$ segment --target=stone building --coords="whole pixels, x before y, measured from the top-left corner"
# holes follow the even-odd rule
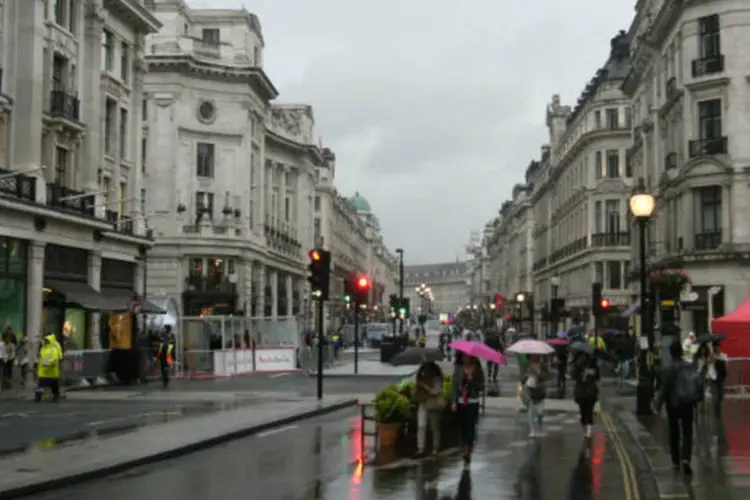
[[[152,243],[146,238],[140,203],[141,176],[139,111],[141,106],[144,70],[144,36],[160,29],[160,22],[139,3],[120,1],[28,0],[3,3],[0,21],[0,68],[0,217],[0,329],[8,326],[36,341],[41,332],[56,332],[72,352],[91,348],[132,346],[132,316],[108,313],[130,309],[135,304],[134,295],[143,291],[143,255]],[[106,321],[117,336],[103,336],[102,321]]]
[[[424,284],[431,289],[434,299],[431,304],[432,311],[436,316],[440,313],[449,313],[454,314],[471,303],[469,293],[470,287],[466,285],[469,277],[469,267],[467,263],[458,260],[455,262],[406,266],[404,272],[404,296],[410,299],[411,316],[414,320],[420,311],[421,299],[416,292],[416,288]]]
[[[750,271],[745,263],[750,249],[750,221],[746,216],[750,199],[750,175],[748,171],[750,116],[746,111],[750,100],[750,57],[745,49],[750,43],[750,4],[743,0],[721,0],[699,3],[640,1],[630,29],[632,65],[622,88],[632,99],[633,143],[628,153],[629,165],[636,177],[643,177],[650,192],[656,196],[656,208],[648,230],[647,247],[649,268],[678,265],[685,267],[698,300],[683,304],[682,325],[684,331],[707,332],[711,314],[715,317],[730,312],[745,301],[750,293]],[[633,241],[633,256],[637,255],[638,241]]]

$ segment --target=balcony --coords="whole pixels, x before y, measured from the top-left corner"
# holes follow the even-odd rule
[[[693,78],[697,78],[713,74],[724,72],[724,56],[720,54],[718,55],[711,56],[693,60],[691,63],[692,74]]]
[[[706,138],[689,141],[689,154],[690,158],[694,158],[704,156],[711,156],[723,154],[727,154],[728,150],[728,139],[725,135],[724,137]]]
[[[677,168],[677,153],[673,152],[669,153],[665,156],[664,170],[668,170],[676,168]]]
[[[297,234],[296,230],[290,227],[288,223],[284,223],[277,219],[273,219],[267,216],[263,227],[268,242],[274,249],[291,254],[297,254],[302,247],[301,243],[297,238]]]
[[[91,217],[95,217],[95,195],[85,193],[65,187],[56,183],[49,183],[46,185],[47,191],[47,204],[53,207],[77,213],[83,215]]]
[[[587,249],[587,238],[583,237],[555,251],[550,255],[549,260],[549,264],[555,263],[561,260],[576,254],[586,249]]]
[[[79,99],[63,90],[51,90],[50,113],[51,116],[61,118],[73,122],[80,123],[80,103]]]
[[[0,194],[31,202],[36,202],[36,180],[34,177],[19,173],[15,174],[11,171],[6,169],[0,169]]]
[[[696,233],[695,236],[694,247],[696,251],[705,251],[718,249],[722,243],[722,235],[721,230],[712,232]]]
[[[197,274],[191,274],[186,279],[186,289],[191,292],[210,293],[227,293],[236,294],[236,284],[230,283],[226,276],[218,274],[211,276],[204,276]]]
[[[105,212],[105,218],[108,222],[113,224],[115,231],[130,235],[134,234],[134,224],[132,219],[122,219],[117,211],[107,209]]]
[[[592,234],[592,247],[607,247],[628,246],[631,244],[629,232],[611,232],[609,233],[596,233]]]

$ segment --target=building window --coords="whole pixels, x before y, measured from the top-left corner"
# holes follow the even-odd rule
[[[721,138],[722,134],[722,103],[720,99],[705,100],[698,103],[699,125],[699,135],[700,139],[714,139]]]
[[[120,54],[121,58],[120,63],[120,74],[122,81],[126,83],[129,81],[130,59],[130,48],[128,44],[122,41],[120,49],[121,53]]]
[[[199,142],[197,145],[197,176],[205,178],[213,178],[214,176],[215,145],[211,143],[205,143]]]
[[[284,201],[284,218],[287,223],[290,221],[291,210],[290,201],[291,201],[287,196]]]
[[[105,207],[108,207],[110,198],[111,188],[111,179],[108,177],[103,177],[101,185],[102,197],[102,202]]]
[[[618,290],[622,288],[622,282],[621,261],[606,261],[606,286],[603,288],[614,290]]]
[[[116,115],[117,102],[113,99],[107,98],[105,106],[105,117],[104,130],[105,152],[110,155],[113,155],[115,142],[114,131]]]
[[[120,159],[124,160],[128,159],[127,148],[128,150],[128,111],[122,108],[120,111],[119,136],[119,153]]]
[[[141,172],[146,174],[147,168],[147,154],[148,140],[146,137],[142,137],[141,142]]]
[[[66,27],[67,0],[55,0],[54,9],[54,20],[57,25],[62,27]]]
[[[260,58],[260,50],[257,46],[253,48],[253,64],[256,66],[260,66],[261,63]]]
[[[102,69],[108,71],[112,71],[114,64],[114,37],[112,33],[106,30],[102,31]]]
[[[611,108],[606,110],[606,122],[607,128],[611,130],[615,130],[619,128],[619,110],[616,108]]]
[[[594,216],[595,218],[595,229],[594,233],[597,234],[602,232],[602,221],[603,217],[602,208],[602,201],[596,201],[594,210],[595,212]]]
[[[127,195],[127,182],[120,182],[119,187],[118,211],[121,218],[122,218],[125,211],[128,198]]]
[[[145,98],[143,98],[141,108],[141,120],[143,121],[147,121],[148,117],[148,100]]]
[[[595,154],[595,164],[596,178],[597,180],[602,179],[603,173],[603,167],[602,152],[600,151],[596,151]]]
[[[314,221],[314,240],[313,244],[317,246],[322,244],[321,239],[322,235],[321,226],[321,221],[318,217]]]
[[[596,261],[594,267],[594,282],[603,283],[604,281],[604,267],[603,262],[599,261]]]
[[[196,215],[197,221],[200,221],[201,217],[204,213],[209,217],[209,219],[213,220],[214,206],[214,193],[198,191],[196,194]]]
[[[611,179],[620,177],[619,166],[619,150],[608,150],[606,153],[606,177]]]
[[[217,47],[220,45],[220,29],[202,29],[202,42],[206,45]]]
[[[601,111],[598,110],[594,112],[594,125],[596,130],[598,130],[602,128],[602,118]]]
[[[722,227],[722,190],[721,186],[708,186],[696,190],[697,206],[698,212],[697,216],[698,222],[698,232],[702,235],[710,236],[708,235],[720,235]],[[716,245],[703,245],[711,247],[718,246],[718,242]]]
[[[64,147],[56,146],[55,163],[55,183],[62,186],[68,186],[69,158],[70,151]]]
[[[605,232],[611,234],[620,232],[620,200],[605,200]]]
[[[700,57],[704,59],[718,56],[721,54],[720,39],[720,23],[718,15],[712,15],[698,19],[699,29],[699,43]]]
[[[316,196],[314,199],[314,211],[319,212],[321,208],[321,200],[319,196]]]
[[[633,176],[632,160],[630,160],[626,159],[625,170],[625,176],[628,178],[632,178]]]

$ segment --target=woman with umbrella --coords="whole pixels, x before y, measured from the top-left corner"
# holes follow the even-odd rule
[[[476,357],[463,353],[460,357],[462,364],[461,369],[456,370],[454,377],[454,395],[453,410],[457,411],[464,452],[463,456],[465,465],[470,463],[476,435],[476,431],[479,415],[480,396],[484,390],[485,380],[481,365]],[[458,351],[459,347],[453,346]]]
[[[417,416],[417,456],[423,456],[428,425],[432,435],[432,449],[433,455],[437,454],[440,448],[440,437],[441,415],[446,403],[441,394],[443,381],[442,370],[433,362],[425,362],[419,369],[416,379],[416,401],[418,405]]]
[[[594,410],[599,394],[598,382],[600,375],[596,359],[597,350],[591,344],[585,343],[576,343],[571,346],[574,356],[571,371],[571,377],[575,382],[574,397],[579,409],[580,422],[586,438],[591,438],[594,415]]]

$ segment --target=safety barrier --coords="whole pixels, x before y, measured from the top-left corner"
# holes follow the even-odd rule
[[[360,457],[358,457],[363,464],[368,462],[369,456],[367,452],[367,438],[370,437],[373,439],[372,447],[373,453],[373,457],[377,453],[379,436],[377,430],[377,423],[375,419],[374,408],[373,404],[360,403]],[[368,430],[367,424],[369,423],[373,430]],[[372,414],[367,412],[368,408],[372,410]]]
[[[224,349],[204,350],[192,349],[184,351],[182,359],[178,360],[176,371],[178,376],[187,378],[226,377],[249,374],[255,372],[267,372],[290,371],[297,369],[297,348],[292,346],[265,346],[252,349]]]
[[[90,350],[75,350],[67,351],[61,365],[61,377],[63,384],[68,385],[94,384],[98,379],[107,377],[110,351],[101,349],[92,349]]]
[[[237,317],[233,316],[200,316],[196,317],[180,317],[178,342],[182,343],[182,350],[206,350],[244,348],[250,348],[254,344],[258,346],[297,346],[300,342],[300,329],[296,318]]]
[[[304,345],[299,348],[298,356],[299,366],[302,370],[312,371],[317,371],[318,361],[318,347],[315,345],[310,346]],[[329,367],[335,362],[334,350],[333,345],[323,345],[323,363],[324,367]]]
[[[725,393],[730,394],[747,394],[750,390],[750,358],[729,358],[727,365],[727,377],[725,383]]]

